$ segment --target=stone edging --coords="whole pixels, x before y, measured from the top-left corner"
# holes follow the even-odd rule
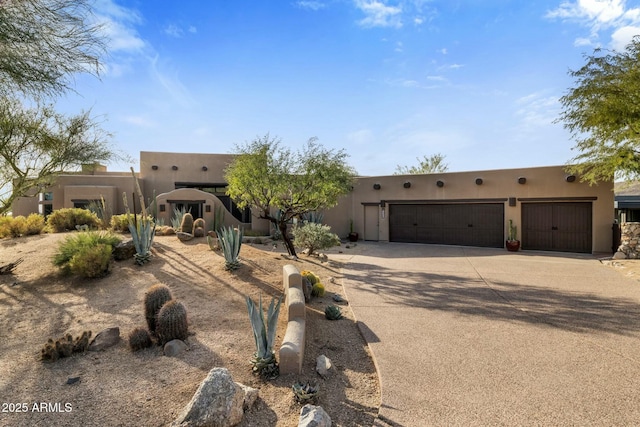
[[[279,352],[279,368],[281,374],[295,373],[299,375],[302,371],[302,364],[304,356],[305,340],[306,306],[302,286],[302,276],[294,265],[288,264],[283,267],[283,283],[288,314],[288,322],[282,345]]]

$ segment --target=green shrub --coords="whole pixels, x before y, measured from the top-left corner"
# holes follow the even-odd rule
[[[330,248],[331,247],[340,245],[340,238],[335,234],[330,232],[330,227],[325,225],[311,222],[307,222],[300,226],[296,226],[293,230],[293,235],[297,246],[305,248],[308,252],[307,255],[311,255],[317,250]]]
[[[47,226],[54,232],[75,231],[77,226],[87,225],[90,229],[98,228],[100,224],[100,220],[96,214],[88,210],[79,208],[65,208],[61,209],[55,210],[47,217]]]
[[[96,277],[107,272],[112,250],[120,241],[120,238],[110,232],[102,231],[99,232],[92,231],[88,232],[79,232],[69,236],[59,245],[58,249],[53,258],[53,264],[61,269],[63,273],[69,273],[78,274],[85,277]],[[109,256],[107,257],[107,248]]]
[[[74,255],[69,262],[69,269],[72,274],[87,278],[95,278],[104,276],[108,273],[112,254],[112,246],[107,244],[99,244],[95,246],[85,247]]]

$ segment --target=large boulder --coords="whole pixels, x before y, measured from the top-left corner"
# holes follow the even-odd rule
[[[244,410],[251,406],[257,397],[257,390],[242,385],[234,382],[227,368],[213,368],[197,390],[192,399],[177,419],[172,423],[172,427],[229,427],[237,425],[242,421]]]
[[[309,404],[307,404],[301,409],[298,427],[331,427],[332,423],[330,416],[327,413],[321,406],[316,406]]]
[[[113,248],[113,255],[115,260],[119,261],[126,260],[132,258],[136,252],[136,251],[132,238],[121,242]]]

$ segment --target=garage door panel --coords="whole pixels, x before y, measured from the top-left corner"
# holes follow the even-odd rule
[[[504,206],[501,202],[493,204],[433,204],[411,205],[390,205],[390,241],[473,246],[498,247],[503,247],[504,237]],[[399,218],[393,218],[395,214],[399,214]]]
[[[590,253],[592,249],[592,204],[587,202],[550,202],[548,203],[523,203],[522,208],[522,245],[523,249]]]

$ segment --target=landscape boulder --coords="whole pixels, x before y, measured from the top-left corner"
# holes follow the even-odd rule
[[[104,330],[98,333],[89,345],[88,350],[91,351],[102,351],[117,344],[120,340],[120,331],[118,327],[113,327]]]
[[[213,368],[197,390],[192,399],[179,416],[172,424],[173,427],[206,427],[210,426],[223,427],[229,427],[237,425],[242,421],[244,410],[249,408],[257,399],[258,391],[234,382],[227,368]]]
[[[332,422],[330,416],[326,412],[321,406],[316,406],[309,404],[305,404],[301,410],[300,415],[298,427],[331,427]]]
[[[126,260],[132,258],[136,252],[136,250],[132,239],[128,239],[119,243],[113,250],[113,255],[115,260],[119,261]]]
[[[188,349],[187,345],[183,340],[175,339],[168,342],[164,345],[163,351],[165,356],[170,357],[175,357],[181,354]]]
[[[330,359],[324,355],[319,355],[316,360],[316,371],[322,378],[326,378],[331,374],[332,363]]]

